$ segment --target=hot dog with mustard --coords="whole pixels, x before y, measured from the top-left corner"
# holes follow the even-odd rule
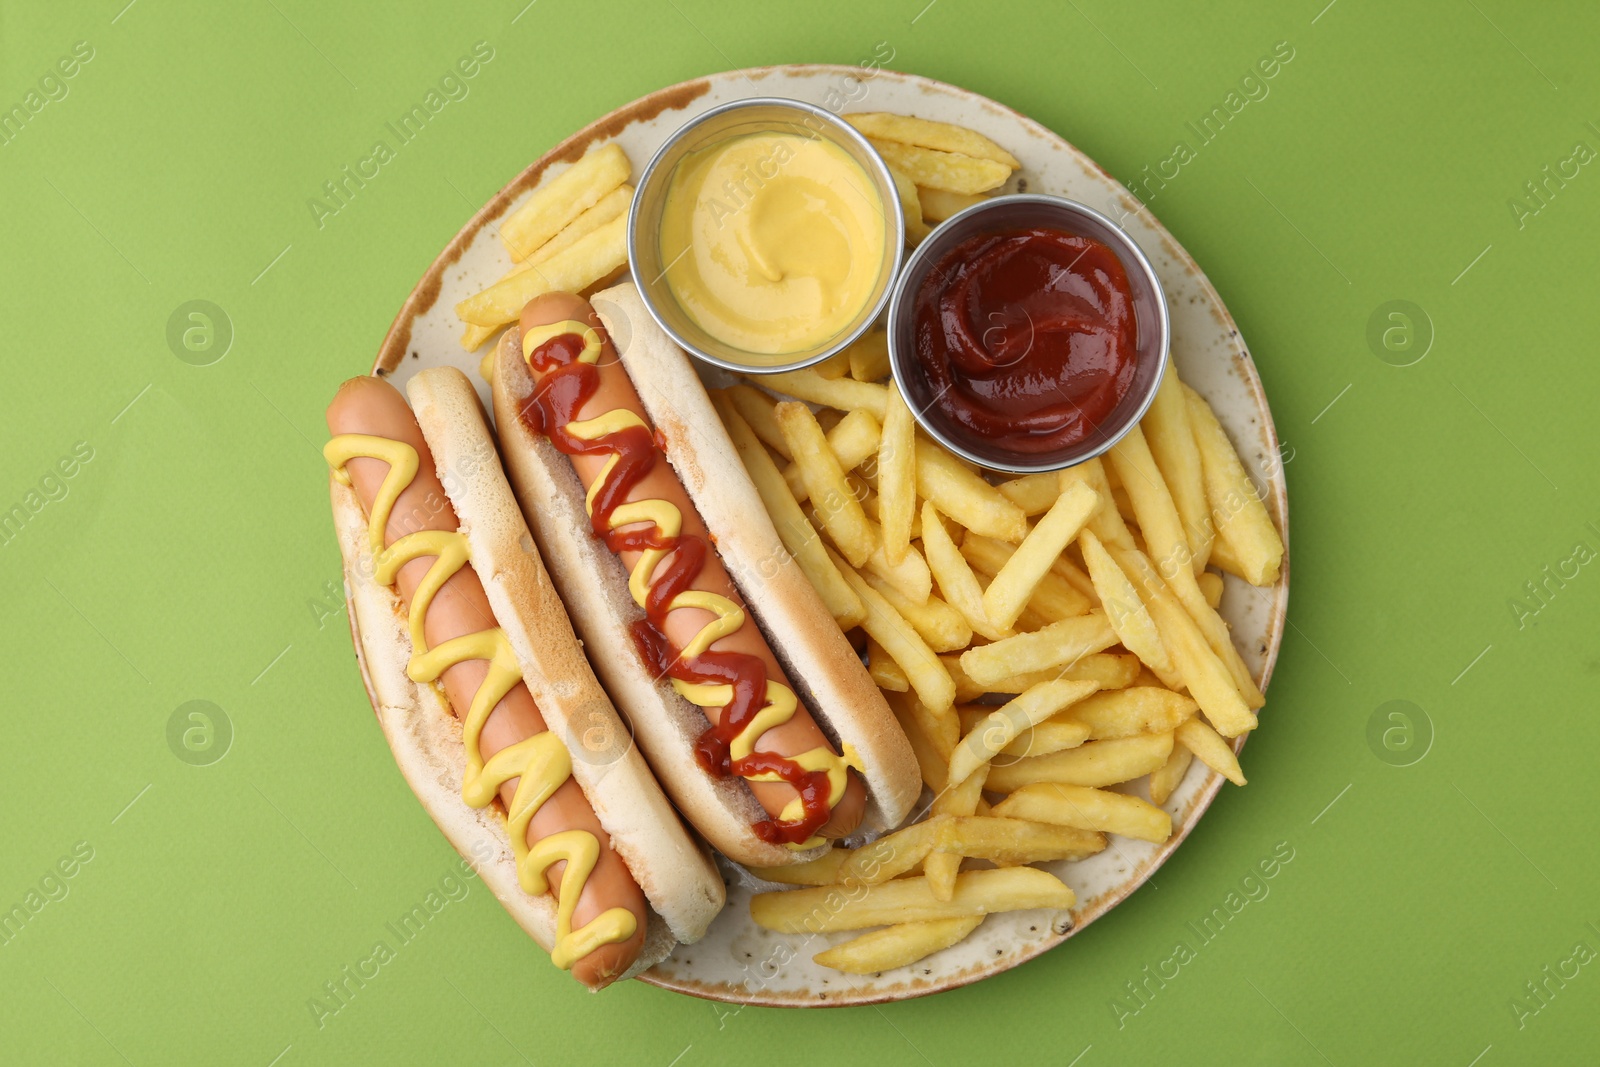
[[[466,855],[487,841],[496,857],[479,871],[515,918],[550,952],[554,962],[593,990],[633,974],[701,935],[724,902],[724,886],[706,854],[674,814],[584,657],[501,470],[476,393],[460,371],[442,368],[420,372],[408,385],[415,413],[396,388],[375,377],[354,378],[342,385],[327,411],[332,496],[362,668],[382,725],[404,775],[452,843]]]

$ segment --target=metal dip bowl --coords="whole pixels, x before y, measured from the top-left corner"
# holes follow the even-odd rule
[[[1103,454],[1138,423],[1152,402],[1169,356],[1170,321],[1162,286],[1147,258],[1128,235],[1105,216],[1077,202],[1042,194],[1018,194],[996,197],[961,211],[938,226],[911,255],[895,286],[889,312],[888,343],[892,372],[919,424],[934,439],[959,456],[990,470],[1021,474],[1060,470]],[[1133,381],[1117,406],[1081,441],[1049,453],[1024,453],[1001,447],[949,419],[933,405],[932,387],[920,366],[914,335],[914,308],[919,289],[946,254],[969,238],[1030,228],[1043,227],[1097,240],[1114,251],[1125,271],[1134,307],[1137,339]]]
[[[762,374],[794,370],[814,365],[844,349],[875,322],[888,304],[904,250],[904,219],[895,184],[884,162],[864,136],[825,108],[795,100],[776,98],[757,98],[727,103],[703,113],[674,132],[654,155],[638,182],[628,218],[628,252],[634,280],[652,318],[686,351],[703,361],[731,371]],[[823,138],[840,148],[863,168],[882,202],[885,255],[873,291],[859,312],[840,332],[814,348],[775,354],[757,354],[738,349],[708,334],[682,308],[670,288],[660,245],[661,224],[668,189],[679,163],[691,153],[738,135],[765,132],[791,133],[808,138]]]

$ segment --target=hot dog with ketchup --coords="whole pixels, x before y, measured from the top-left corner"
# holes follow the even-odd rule
[[[723,886],[703,850],[692,841],[661,793],[584,658],[504,478],[472,385],[457,370],[425,370],[409,383],[416,414],[396,389],[378,378],[353,378],[341,387],[327,411],[333,500],[363,668],[400,767],[447,835],[465,854],[487,839],[498,857],[479,871],[514,915],[581,983],[596,990],[661,958],[679,941],[695,940],[723,904]],[[508,817],[488,817],[495,801]]]
[[[491,374],[497,423],[512,483],[599,675],[633,724],[638,742],[681,812],[720,852],[753,868],[794,863],[856,829],[894,826],[905,817],[921,786],[913,755],[880,693],[780,540],[689,361],[648,315],[631,283],[595,295],[599,311],[577,296],[550,293],[531,302],[496,351]]]

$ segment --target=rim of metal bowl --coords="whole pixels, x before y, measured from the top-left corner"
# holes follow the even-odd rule
[[[1170,360],[1171,326],[1165,291],[1152,264],[1130,235],[1110,218],[1091,207],[1069,198],[1039,193],[1017,193],[994,197],[966,208],[940,223],[917,247],[903,265],[894,284],[886,327],[891,367],[896,382],[903,380],[902,364],[913,366],[916,356],[915,351],[902,351],[896,341],[902,316],[911,314],[910,302],[916,298],[909,281],[936,255],[949,250],[938,248],[940,235],[953,229],[964,220],[1012,204],[1040,204],[1068,210],[1095,220],[1116,237],[1114,250],[1126,263],[1130,258],[1155,294],[1156,328],[1160,338],[1152,384],[1124,424],[1066,460],[1037,463],[1006,463],[971,449],[936,425],[922,406],[910,404],[916,423],[942,446],[983,469],[1010,474],[1044,473],[1069,468],[1104,454],[1137,425],[1148,411]]]
[[[657,175],[666,156],[693,130],[729,112],[763,106],[785,108],[810,114],[863,149],[875,170],[874,175],[886,211],[892,214],[894,226],[888,256],[888,281],[881,294],[855,328],[841,335],[827,348],[796,362],[765,366],[734,362],[707,353],[673,327],[657,307],[651,291],[653,283],[642,283],[635,271],[635,283],[648,313],[676,344],[698,360],[735,373],[765,375],[809,368],[837,354],[872,328],[894,297],[905,257],[905,229],[904,214],[895,183],[886,163],[864,135],[829,109],[800,100],[782,97],[755,97],[727,102],[697,115],[674,130],[656,150],[642,172],[628,213],[627,242],[630,270],[636,261],[635,249],[641,246],[640,209],[645,200],[644,192]],[[653,228],[659,236],[659,224]]]

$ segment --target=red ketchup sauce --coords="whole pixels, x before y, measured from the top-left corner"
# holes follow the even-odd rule
[[[1113,411],[1129,389],[1135,370],[1137,334],[1132,297],[1124,268],[1112,249],[1095,240],[1042,227],[971,238],[948,252],[923,281],[914,301],[914,339],[919,362],[928,380],[931,405],[962,430],[1017,453],[1035,454],[1060,450],[1084,440]]]
[[[745,653],[710,650],[686,660],[667,640],[663,628],[669,605],[679,593],[694,587],[710,547],[698,536],[665,537],[655,525],[609,529],[611,514],[663,455],[653,432],[637,425],[591,440],[583,440],[565,430],[601,385],[598,366],[577,361],[585,345],[582,336],[566,332],[533,349],[528,362],[537,379],[535,391],[519,408],[519,416],[530,432],[547,437],[565,455],[618,455],[618,460],[595,495],[591,521],[592,532],[614,552],[660,549],[671,553],[657,568],[646,598],[645,617],[633,624],[633,639],[639,655],[651,672],[692,683],[732,684],[734,699],[696,741],[696,759],[707,772],[722,777],[774,773],[797,790],[802,802],[802,817],[792,822],[766,818],[752,825],[757,835],[768,843],[798,843],[808,840],[830,818],[830,786],[826,771],[807,771],[791,758],[757,751],[738,761],[731,757],[730,745],[765,705],[767,674],[763,660]]]

